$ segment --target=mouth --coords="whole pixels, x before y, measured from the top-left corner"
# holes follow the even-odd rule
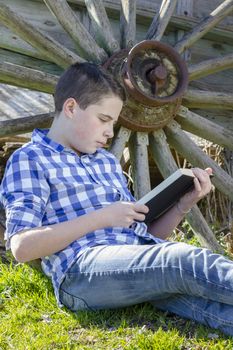
[[[99,142],[97,141],[98,148],[99,147],[107,147],[107,143],[105,142]]]

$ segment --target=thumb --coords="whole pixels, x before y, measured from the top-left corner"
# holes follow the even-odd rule
[[[213,172],[212,168],[209,167],[204,170],[209,174],[207,175],[212,175],[213,173]]]

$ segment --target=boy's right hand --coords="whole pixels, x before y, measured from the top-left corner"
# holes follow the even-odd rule
[[[145,219],[145,214],[149,211],[148,207],[142,204],[137,204],[134,202],[126,202],[121,201],[114,203],[100,210],[104,211],[105,218],[106,222],[106,227],[115,227],[113,226],[122,227],[130,227],[133,223],[135,221],[144,221]]]

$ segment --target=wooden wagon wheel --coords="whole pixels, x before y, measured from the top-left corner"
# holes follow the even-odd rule
[[[183,130],[186,130],[229,149],[233,151],[233,134],[229,130],[214,123],[191,111],[187,107],[199,106],[203,109],[216,106],[223,109],[233,109],[233,95],[202,91],[188,87],[188,82],[214,73],[226,69],[233,67],[233,54],[187,66],[185,60],[185,51],[233,11],[233,0],[225,0],[208,16],[187,33],[179,32],[179,38],[173,47],[161,42],[166,28],[176,8],[181,11],[184,4],[191,6],[193,0],[162,0],[160,8],[149,28],[144,41],[136,44],[135,40],[136,26],[136,0],[121,0],[120,21],[121,42],[119,43],[115,38],[102,0],[85,0],[86,8],[90,17],[95,34],[93,38],[67,2],[80,3],[85,1],[44,0],[45,3],[75,44],[77,51],[72,51],[28,22],[9,6],[2,3],[0,9],[0,22],[35,48],[44,59],[54,63],[63,69],[74,62],[93,61],[103,65],[110,70],[127,90],[128,99],[120,116],[119,127],[110,149],[120,160],[126,144],[129,146],[131,163],[134,175],[135,195],[138,199],[150,190],[148,155],[148,146],[162,175],[166,177],[178,168],[168,145],[173,147],[194,166],[212,167],[215,174],[214,185],[233,201],[233,179],[197,146]],[[6,62],[0,63],[1,81],[11,84],[51,93],[57,81],[58,76]],[[202,244],[214,250],[222,250],[216,239],[197,206],[186,216],[188,221]],[[51,121],[52,115],[42,115],[29,118],[22,118],[17,122],[6,121],[0,123],[0,137],[30,131],[35,127],[45,127]]]

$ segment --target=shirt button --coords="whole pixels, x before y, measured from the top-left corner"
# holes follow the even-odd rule
[[[81,159],[82,164],[86,164],[85,165],[89,164],[89,161],[87,157],[86,156],[82,156]]]

